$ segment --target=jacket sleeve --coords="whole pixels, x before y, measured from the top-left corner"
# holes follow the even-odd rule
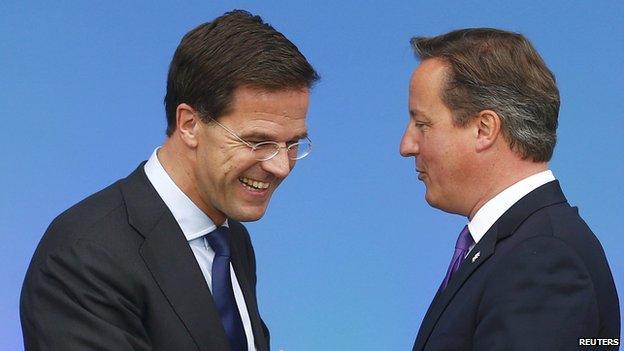
[[[576,252],[560,239],[550,236],[538,236],[527,240],[516,246],[504,259],[497,263],[496,269],[490,272],[477,315],[477,327],[474,338],[473,350],[546,350],[550,351],[579,349],[579,338],[591,338],[596,336],[582,334],[598,329],[598,311],[596,299],[591,279],[586,268]]]
[[[140,289],[130,275],[129,262],[114,257],[98,244],[85,241],[77,241],[70,246],[64,247],[46,255],[31,264],[22,289],[20,304],[20,311],[25,347],[26,351],[45,350],[71,351],[76,350],[151,350],[147,335],[140,318],[141,306],[136,292]]]

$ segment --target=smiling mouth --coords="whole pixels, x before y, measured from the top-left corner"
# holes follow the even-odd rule
[[[270,183],[259,181],[244,177],[241,177],[237,179],[247,188],[251,190],[260,191],[267,189],[269,187]]]

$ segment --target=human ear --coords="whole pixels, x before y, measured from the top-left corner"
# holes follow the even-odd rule
[[[198,136],[200,129],[200,121],[197,113],[192,107],[184,103],[177,105],[176,112],[176,132],[178,132],[180,138],[188,147],[193,148],[197,147],[198,140]]]
[[[476,144],[476,149],[478,152],[486,150],[492,147],[501,134],[501,118],[497,113],[491,110],[480,111],[474,120],[477,133]]]

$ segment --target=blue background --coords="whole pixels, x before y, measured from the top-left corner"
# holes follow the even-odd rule
[[[271,329],[273,350],[410,350],[423,315],[447,267],[456,236],[466,219],[430,208],[424,200],[424,186],[416,179],[413,159],[400,158],[397,147],[407,120],[407,90],[409,75],[417,64],[409,44],[410,36],[439,34],[460,27],[489,26],[522,32],[530,38],[557,77],[562,99],[558,144],[551,165],[569,199],[594,230],[604,246],[620,293],[624,290],[623,186],[624,166],[624,107],[621,83],[624,79],[624,2],[522,1],[464,1],[460,2],[408,1],[299,2],[185,1],[167,3],[88,1],[21,2],[5,1],[0,4],[0,148],[1,152],[0,253],[0,350],[22,349],[18,310],[19,291],[30,258],[49,221],[72,204],[128,174],[164,140],[165,120],[162,102],[168,65],[182,34],[234,7],[256,12],[293,41],[323,77],[313,92],[308,124],[315,149],[309,158],[301,162],[275,195],[264,219],[249,225],[258,261],[258,296],[263,317]]]

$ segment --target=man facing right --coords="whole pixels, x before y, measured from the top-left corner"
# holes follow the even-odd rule
[[[400,151],[403,156],[415,156],[417,176],[426,186],[426,200],[432,207],[468,217],[468,224],[461,232],[446,275],[421,325],[413,350],[574,350],[617,349],[620,327],[619,304],[612,276],[601,245],[575,209],[569,205],[548,165],[555,145],[560,96],[553,75],[528,40],[519,34],[493,29],[463,29],[432,38],[413,37],[412,44],[421,62],[410,80],[409,103],[410,121],[401,142]]]

